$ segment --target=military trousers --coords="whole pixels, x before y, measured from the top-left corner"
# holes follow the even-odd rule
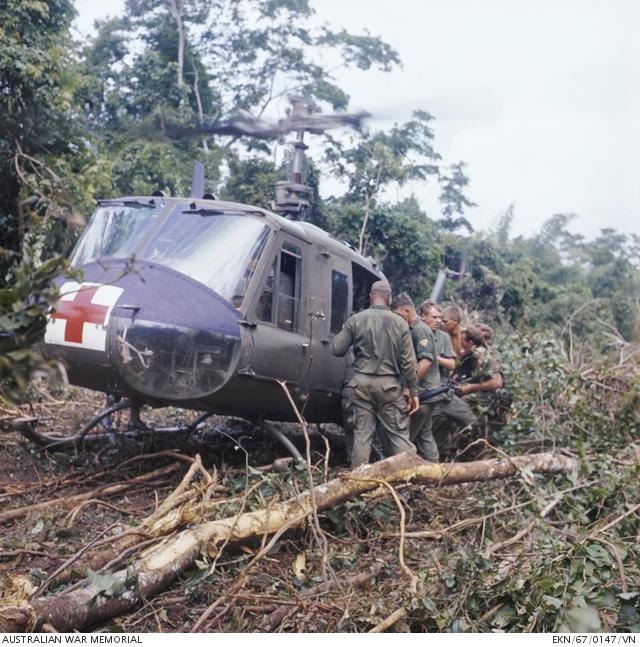
[[[438,462],[439,458],[439,450],[432,431],[432,420],[434,411],[438,403],[428,401],[421,404],[420,408],[412,415],[410,423],[410,439],[415,444],[418,454],[424,459],[431,462]]]
[[[470,427],[476,423],[478,419],[468,403],[464,400],[457,396],[453,395],[436,403],[433,413],[434,424],[438,426],[438,420],[443,418],[454,421],[462,430]],[[435,433],[440,451],[442,454],[450,453],[453,448],[451,434],[446,432],[441,435]]]
[[[355,373],[348,385],[348,396],[351,404],[352,414],[353,443],[351,457],[351,468],[369,462],[374,437],[378,424],[385,438],[385,445],[391,455],[416,450],[410,439],[407,407],[398,378],[394,376],[380,376]]]
[[[351,399],[349,384],[343,386],[341,397],[342,425],[345,435],[345,448],[349,464],[351,461],[353,446],[355,412]]]
[[[472,425],[477,421],[477,417],[472,410],[468,402],[455,395],[436,402],[434,413],[434,417],[443,416],[456,422],[463,427],[467,427]]]

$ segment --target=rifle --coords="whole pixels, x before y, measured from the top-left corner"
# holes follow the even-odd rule
[[[461,384],[471,381],[472,377],[469,377],[458,382],[454,382],[450,380],[446,383],[438,387],[420,392],[418,394],[419,401],[422,403],[436,396],[451,390],[457,395],[459,395],[458,388]]]

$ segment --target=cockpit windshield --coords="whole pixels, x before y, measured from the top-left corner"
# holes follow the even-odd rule
[[[126,258],[134,255],[135,250],[162,210],[151,204],[132,203],[103,205],[98,208],[72,256],[72,265],[80,266],[104,257],[117,258]]]
[[[190,211],[185,203],[177,204],[167,216],[162,206],[132,201],[121,204],[103,204],[97,210],[72,256],[72,264],[76,267],[101,259],[139,258],[155,262],[187,275],[209,287],[238,307],[242,302],[269,235],[269,227],[254,217],[240,212]]]
[[[242,302],[269,235],[269,228],[255,218],[244,214],[188,212],[183,205],[177,207],[141,252],[139,257],[164,265],[189,276],[206,285],[238,307]]]

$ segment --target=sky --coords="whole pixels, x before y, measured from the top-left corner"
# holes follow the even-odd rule
[[[425,109],[434,116],[435,147],[447,165],[464,160],[470,181],[466,195],[478,205],[465,214],[476,229],[492,228],[510,204],[514,204],[513,234],[529,235],[539,230],[544,220],[557,213],[576,213],[569,230],[593,239],[604,226],[628,233],[640,233],[640,44],[636,33],[640,18],[640,4],[635,0],[423,0],[311,0],[319,21],[360,34],[366,29],[396,48],[404,65],[388,73],[341,69],[334,71],[335,80],[351,95],[350,109],[365,109],[374,115],[368,126],[377,130],[408,119],[414,109]],[[124,0],[76,0],[78,30],[90,35],[94,19],[121,13]],[[438,217],[437,187],[422,182],[396,189],[393,197],[404,198],[414,193],[431,217]],[[337,191],[337,186],[327,183],[324,191]]]

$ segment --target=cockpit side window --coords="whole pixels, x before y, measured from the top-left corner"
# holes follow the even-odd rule
[[[348,313],[349,289],[348,276],[335,270],[332,270],[331,285],[331,311],[330,332],[335,333],[340,331]]]
[[[276,254],[270,267],[264,289],[256,307],[256,318],[261,321],[268,322],[273,322],[274,308],[273,297],[278,267],[278,254]]]
[[[280,256],[280,268],[278,286],[278,310],[277,321],[279,327],[292,331],[297,329],[300,304],[301,274],[301,249],[297,246],[285,241]]]
[[[274,257],[268,272],[262,293],[256,306],[255,315],[258,320],[269,323],[276,322],[278,327],[292,331],[297,330],[301,298],[301,278],[302,264],[301,251],[299,247],[288,242],[284,242],[280,251]]]

